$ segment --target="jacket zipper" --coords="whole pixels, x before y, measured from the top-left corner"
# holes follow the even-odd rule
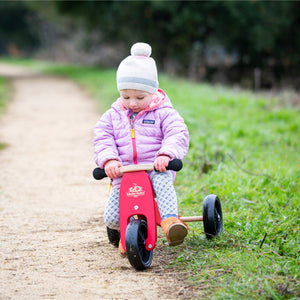
[[[131,128],[131,134],[133,149],[133,160],[134,164],[137,164],[137,155],[136,142],[135,135],[134,124],[134,120],[133,120],[128,116],[130,122]]]

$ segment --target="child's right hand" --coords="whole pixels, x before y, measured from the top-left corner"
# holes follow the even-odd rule
[[[106,173],[108,177],[112,179],[117,178],[120,176],[120,171],[119,169],[122,165],[122,163],[116,160],[110,160],[106,162],[104,168]]]

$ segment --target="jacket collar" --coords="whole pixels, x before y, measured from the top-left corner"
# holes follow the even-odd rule
[[[156,93],[154,93],[152,99],[149,104],[143,111],[139,112],[139,114],[143,114],[144,112],[153,110],[167,101],[168,98],[166,94],[162,89],[158,89]],[[119,106],[122,111],[126,111],[127,109],[122,103],[121,99],[119,97],[117,101],[117,102]]]

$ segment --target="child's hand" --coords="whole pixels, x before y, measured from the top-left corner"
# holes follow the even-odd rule
[[[104,168],[106,173],[108,177],[112,179],[117,178],[120,176],[120,171],[119,169],[122,165],[122,163],[116,160],[110,160],[106,162]]]
[[[165,172],[170,160],[170,157],[168,156],[161,155],[163,156],[159,156],[155,159],[154,164],[155,169],[160,172]]]

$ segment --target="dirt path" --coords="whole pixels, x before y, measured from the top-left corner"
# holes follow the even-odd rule
[[[91,178],[91,171],[94,167],[92,148],[92,129],[98,118],[94,102],[75,84],[65,79],[36,75],[22,69],[0,65],[0,74],[11,77],[13,89],[13,97],[4,116],[0,119],[0,141],[8,145],[0,154],[0,299],[179,299],[191,297],[181,281],[169,271],[163,270],[164,259],[159,248],[154,255],[152,267],[144,272],[136,272],[129,264],[127,259],[122,259],[115,248],[108,243],[102,218],[105,201],[108,195],[108,181],[96,182]]]

